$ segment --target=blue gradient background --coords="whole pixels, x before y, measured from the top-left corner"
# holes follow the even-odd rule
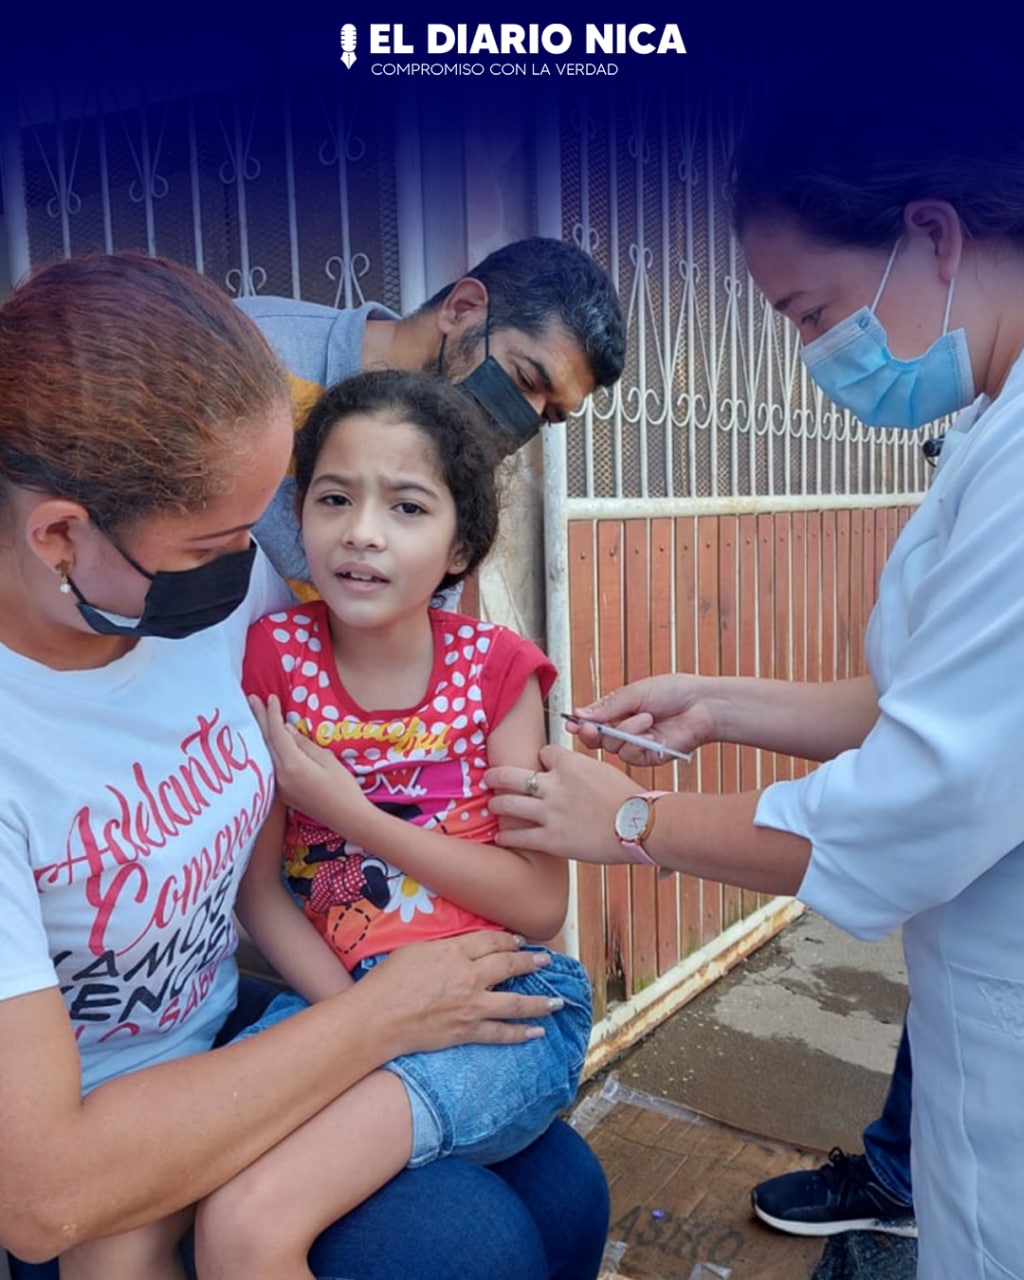
[[[362,104],[388,109],[412,90],[421,122],[439,138],[457,134],[468,115],[479,126],[523,112],[557,118],[552,107],[569,104],[584,91],[592,98],[692,86],[713,106],[785,88],[795,100],[794,127],[799,128],[802,112],[827,113],[838,96],[868,98],[881,86],[898,101],[904,70],[908,71],[907,93],[919,93],[922,79],[937,93],[957,91],[957,71],[984,67],[994,47],[1009,38],[994,22],[956,25],[924,6],[805,4],[790,5],[710,3],[642,6],[631,0],[590,9],[552,4],[473,6],[462,3],[362,3],[358,0],[292,2],[266,10],[218,2],[152,6],[122,3],[62,8],[26,0],[4,18],[0,55],[0,109],[10,113],[18,98],[49,95],[57,82],[69,87],[89,77],[128,97],[150,86],[156,93],[194,66],[213,68],[220,83],[278,81],[283,70],[335,68],[348,93],[359,93]],[[687,54],[593,56],[591,60],[616,62],[616,77],[445,77],[385,78],[370,74],[369,22],[406,23],[406,34],[423,35],[427,21],[450,23],[562,22],[574,32],[573,52],[565,56],[525,55],[526,63],[582,61],[585,22],[677,22],[687,47]],[[343,22],[354,22],[359,32],[358,60],[350,70],[340,64],[339,31]],[[491,61],[492,55],[444,55],[436,60]],[[971,95],[965,95],[964,112],[972,111]]]
[[[97,72],[108,87],[131,92],[148,83],[156,86],[192,62],[236,70],[247,79],[275,77],[284,66],[334,67],[373,101],[387,101],[412,84],[437,127],[470,110],[477,118],[525,110],[538,101],[578,94],[585,83],[589,93],[622,93],[632,85],[679,84],[688,78],[711,88],[771,80],[798,59],[802,47],[828,47],[828,39],[819,22],[811,31],[792,16],[779,17],[757,6],[748,14],[720,5],[639,7],[632,2],[581,11],[578,0],[572,6],[503,4],[492,7],[440,2],[421,5],[313,2],[275,6],[272,22],[259,10],[237,4],[165,5],[157,9],[125,4],[55,9],[29,2],[6,20],[0,60],[8,100],[14,84],[19,92],[43,91],[57,79],[80,76],[84,68]],[[562,22],[574,32],[573,48],[567,56],[524,55],[527,63],[586,61],[582,40],[586,22],[676,22],[688,47],[686,55],[595,55],[588,60],[617,63],[616,77],[561,78],[553,71],[550,77],[442,77],[388,78],[370,75],[369,22],[404,22],[407,35],[424,33],[427,21],[455,23]],[[357,63],[347,71],[339,62],[339,30],[342,22],[354,22],[361,37]],[[491,54],[471,58],[467,55],[444,55],[444,60],[489,62]],[[396,56],[394,60],[420,60],[423,49],[414,57]]]

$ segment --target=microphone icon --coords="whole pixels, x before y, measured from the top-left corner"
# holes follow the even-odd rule
[[[357,32],[354,24],[346,23],[340,27],[340,46],[342,50],[340,59],[349,69],[356,59],[355,49],[357,42]]]

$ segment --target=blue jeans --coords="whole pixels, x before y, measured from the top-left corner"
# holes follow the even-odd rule
[[[910,1046],[905,1021],[888,1093],[881,1115],[863,1131],[864,1151],[873,1173],[889,1193],[908,1206],[913,1204],[910,1162],[910,1144],[912,1072]]]
[[[409,1167],[414,1168],[440,1158],[458,1157],[489,1166],[529,1146],[574,1099],[587,1051],[592,1019],[591,991],[587,973],[579,961],[558,952],[549,952],[551,962],[543,969],[501,983],[497,989],[564,1000],[563,1009],[543,1019],[526,1020],[545,1026],[546,1036],[517,1046],[466,1044],[433,1052],[400,1056],[384,1065],[404,1083],[411,1108],[413,1141]],[[309,1006],[293,992],[285,992],[275,998],[259,1021],[246,1028],[238,1038],[245,1038]],[[387,957],[381,954],[362,962],[352,973],[357,980]]]
[[[609,1223],[610,1202],[607,1182],[601,1164],[582,1138],[561,1121],[555,1121],[542,1136],[520,1153],[489,1168],[452,1158],[404,1171],[320,1236],[309,1253],[311,1266],[319,1280],[464,1280],[477,1276],[493,1280],[596,1280]],[[226,1043],[260,1014],[279,989],[253,979],[242,979],[238,1008],[225,1025],[219,1040]],[[12,1260],[12,1280],[57,1280],[57,1263],[31,1265]]]

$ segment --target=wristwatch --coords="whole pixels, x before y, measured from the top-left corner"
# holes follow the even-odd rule
[[[654,801],[669,793],[665,791],[649,791],[628,797],[621,804],[615,814],[614,828],[623,848],[633,861],[651,866],[659,866],[645,849],[643,842],[649,838],[654,828],[656,811]]]

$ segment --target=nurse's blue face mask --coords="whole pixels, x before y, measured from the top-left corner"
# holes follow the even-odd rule
[[[455,385],[475,400],[508,441],[508,453],[514,452],[538,432],[544,420],[536,411],[501,365],[489,352],[489,335],[490,319],[488,310],[484,331],[485,360]],[[442,373],[444,351],[447,335],[444,335],[438,357],[438,374]]]
[[[955,280],[949,282],[942,334],[921,356],[907,360],[897,359],[888,349],[886,331],[874,313],[893,266],[901,241],[897,241],[872,304],[860,308],[801,349],[800,355],[811,379],[834,401],[870,426],[914,429],[966,406],[974,399],[975,389],[965,332],[962,328],[950,333],[948,327]]]
[[[70,577],[66,577],[68,587],[76,598],[78,610],[92,629],[100,635],[181,639],[224,621],[238,606],[247,595],[256,549],[254,541],[244,550],[223,555],[189,570],[148,572],[111,539],[107,540],[131,566],[150,581],[141,617],[131,618],[98,608],[89,602]]]

